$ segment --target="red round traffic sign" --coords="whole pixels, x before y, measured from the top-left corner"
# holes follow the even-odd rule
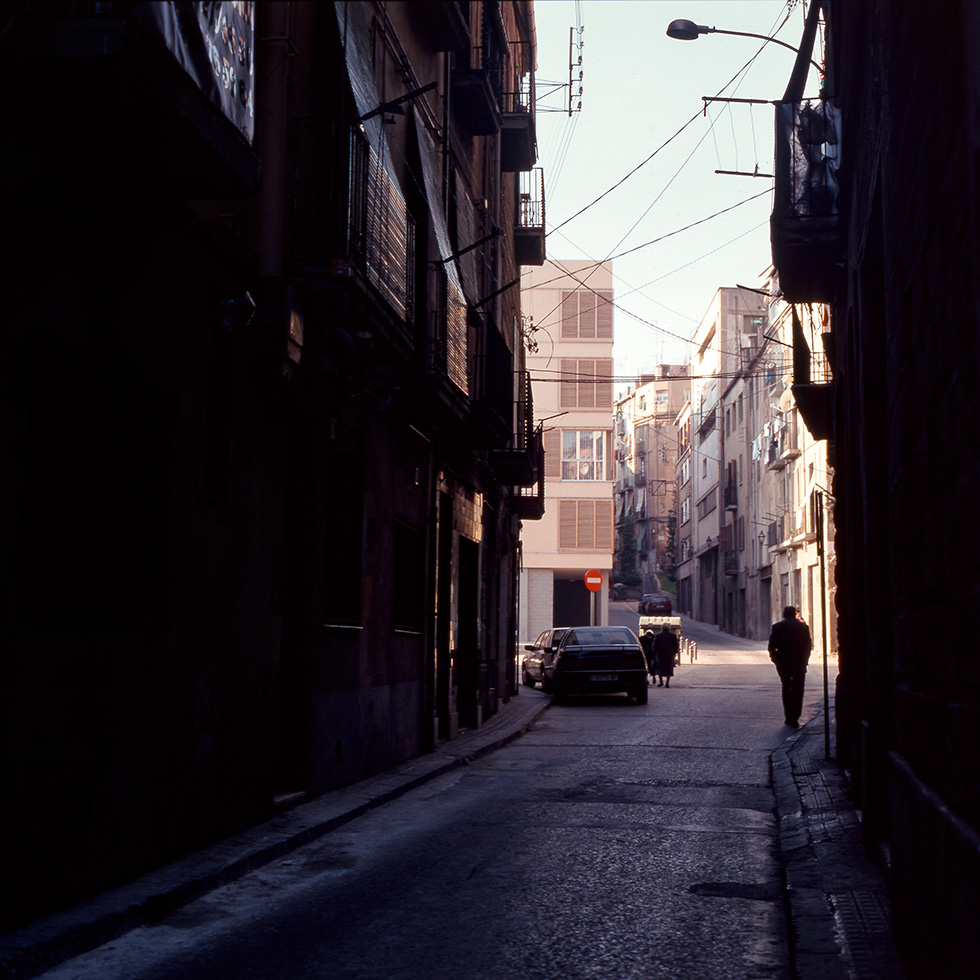
[[[593,592],[597,592],[601,589],[603,580],[601,571],[594,569],[590,569],[585,573],[584,580],[587,589]]]

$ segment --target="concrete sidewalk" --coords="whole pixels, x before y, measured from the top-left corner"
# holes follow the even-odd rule
[[[886,881],[882,871],[869,860],[864,849],[859,817],[850,795],[847,775],[827,753],[827,731],[821,703],[818,715],[792,736],[772,755],[772,771],[780,831],[780,846],[786,881],[786,897],[794,966],[794,980],[902,980],[904,975],[890,935],[890,908]],[[829,747],[832,755],[835,746],[833,712],[831,707]]]
[[[436,777],[482,757],[523,734],[550,705],[550,699],[528,695],[512,697],[483,728],[466,732],[429,753],[377,776],[299,806],[259,826],[63,912],[42,919],[0,938],[0,977],[29,978],[143,924],[157,920],[203,894],[240,877]],[[901,980],[902,974],[889,935],[889,909],[884,878],[864,855],[858,817],[848,794],[846,774],[824,756],[824,723],[822,713],[784,743],[771,757],[785,879],[795,980]]]

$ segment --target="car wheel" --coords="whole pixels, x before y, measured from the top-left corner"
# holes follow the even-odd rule
[[[637,688],[634,695],[638,705],[648,704],[648,688],[645,684],[642,688]]]
[[[524,685],[532,688],[536,685],[534,679],[530,677],[526,670],[523,673],[523,681]]]

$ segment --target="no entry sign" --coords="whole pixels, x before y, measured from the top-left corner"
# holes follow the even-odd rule
[[[601,571],[594,569],[590,569],[585,573],[584,580],[586,588],[592,592],[596,592],[600,590],[603,582]]]

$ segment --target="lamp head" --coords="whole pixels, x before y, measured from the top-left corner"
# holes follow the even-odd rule
[[[671,22],[667,27],[666,35],[674,39],[687,40],[694,40],[701,34],[706,34],[710,32],[710,28],[706,26],[696,24],[690,20],[682,19],[678,19]]]

